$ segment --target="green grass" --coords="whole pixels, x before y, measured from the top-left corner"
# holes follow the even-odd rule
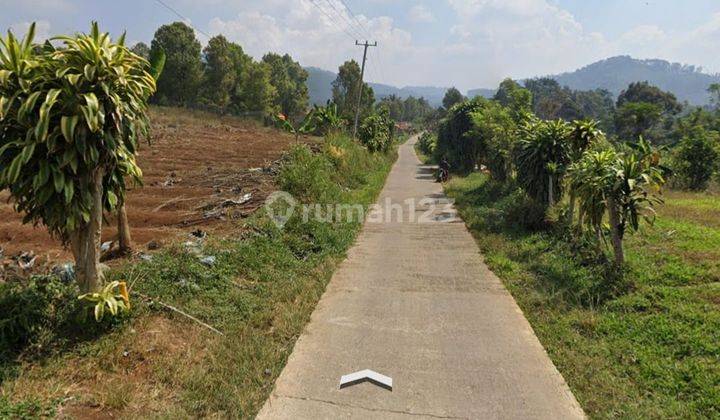
[[[448,194],[456,199],[460,213],[472,231],[491,269],[502,279],[521,307],[553,361],[565,378],[587,414],[594,418],[720,418],[720,254],[720,227],[702,223],[718,210],[716,197],[701,197],[694,216],[672,211],[672,205],[693,206],[692,196],[686,194],[675,202],[675,194],[668,194],[668,209],[661,209],[655,227],[647,227],[627,240],[627,291],[615,297],[607,298],[600,293],[605,282],[602,269],[578,256],[574,249],[554,232],[533,232],[507,227],[500,228],[488,218],[501,216],[503,197],[485,176],[475,174],[465,178],[454,178],[447,187]]]
[[[361,222],[303,223],[297,211],[283,229],[276,227],[262,210],[245,222],[242,236],[235,238],[210,238],[204,246],[201,254],[216,256],[217,262],[209,268],[178,244],[155,255],[154,260],[126,266],[112,272],[109,278],[136,281],[133,291],[182,309],[223,332],[222,338],[179,316],[165,315],[187,332],[166,339],[168,349],[178,348],[187,341],[189,345],[173,353],[158,355],[148,352],[146,357],[131,369],[126,366],[143,344],[136,335],[154,329],[152,317],[162,313],[156,304],[140,304],[125,328],[119,328],[97,340],[67,349],[41,361],[21,365],[13,379],[6,380],[0,387],[0,410],[30,413],[53,407],[65,387],[87,380],[98,390],[90,397],[76,394],[74,403],[90,407],[99,407],[120,417],[133,415],[190,418],[204,417],[245,418],[254,416],[265,401],[337,265],[353,242],[361,226]],[[279,188],[291,193],[300,202],[370,204],[376,198],[396,157],[395,149],[387,154],[371,154],[347,138],[338,136],[326,140],[320,154],[300,145],[291,151],[278,177]],[[75,382],[58,382],[63,375],[76,375]],[[42,395],[36,395],[35,389],[43,389]]]

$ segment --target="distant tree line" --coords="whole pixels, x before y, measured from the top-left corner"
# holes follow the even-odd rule
[[[529,79],[522,85],[510,79],[503,80],[493,99],[506,107],[517,110],[521,103],[529,104],[526,110],[542,120],[558,120],[570,121],[591,119],[597,122],[599,128],[612,142],[619,143],[637,141],[641,138],[656,146],[660,146],[675,174],[670,179],[672,186],[698,190],[707,188],[720,167],[720,85],[714,84],[708,88],[711,106],[704,107],[691,107],[678,101],[674,95],[644,81],[632,83],[623,90],[615,101],[611,92],[601,89],[581,91],[563,87],[554,79],[546,78]]]
[[[268,53],[258,62],[245,53],[241,46],[227,40],[222,34],[211,38],[203,49],[192,28],[181,22],[161,26],[156,32],[149,48],[145,43],[137,43],[131,50],[146,59],[163,50],[166,57],[164,72],[158,81],[157,92],[152,99],[153,103],[164,105],[196,107],[206,108],[224,113],[268,115],[282,113],[289,116],[297,116],[305,113],[308,107],[307,72],[288,55]]]

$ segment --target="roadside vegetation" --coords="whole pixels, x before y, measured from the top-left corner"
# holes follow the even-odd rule
[[[491,269],[503,280],[523,310],[539,338],[590,417],[710,418],[720,416],[720,306],[718,251],[720,204],[716,183],[718,164],[720,110],[704,109],[685,110],[671,95],[645,83],[631,84],[600,122],[591,107],[575,118],[541,118],[541,114],[564,109],[580,96],[566,90],[538,89],[537,83],[553,87],[545,80],[527,81],[525,87],[506,79],[493,99],[474,98],[451,107],[435,132],[422,136],[417,148],[421,154],[436,160],[447,158],[455,175],[446,186],[447,194],[456,200],[461,215],[474,235]]]
[[[33,44],[33,28],[23,40],[8,34],[0,48],[0,188],[6,189],[25,223],[40,224],[74,252],[75,264],[61,264],[43,272],[31,270],[37,257],[15,256],[0,272],[0,418],[66,417],[252,417],[264,402],[336,266],[354,240],[363,219],[340,217],[323,209],[325,204],[351,204],[365,207],[375,200],[396,157],[396,145],[403,137],[386,106],[377,106],[373,98],[364,106],[359,141],[348,137],[350,89],[356,68],[348,61],[346,75],[336,83],[337,102],[309,109],[302,68],[287,56],[269,54],[256,64],[239,47],[218,36],[210,41],[200,62],[199,45],[185,24],[160,27],[151,48],[140,45],[128,50],[123,37],[113,40],[94,23],[90,33],[61,38],[64,48]],[[235,225],[224,235],[210,235],[200,229],[185,233],[186,241],[152,246],[152,254],[134,250],[124,210],[126,183],[143,181],[136,157],[140,141],[148,138],[149,102],[204,108],[215,112],[247,115],[295,135],[295,141],[279,162],[257,171],[271,173],[273,187],[291,194],[298,204],[314,204],[321,214],[306,222],[299,207],[289,219],[279,219],[260,206],[224,222]],[[128,259],[101,265],[103,222],[112,213],[118,213],[118,236]],[[173,173],[162,185],[169,186],[181,181]],[[172,117],[172,107],[157,111]],[[285,143],[287,135],[273,130]],[[222,124],[222,117],[205,124]],[[214,174],[209,162],[205,174]]]

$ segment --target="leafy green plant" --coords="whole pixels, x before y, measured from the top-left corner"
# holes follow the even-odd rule
[[[315,105],[312,111],[314,135],[326,135],[335,130],[339,130],[343,127],[344,121],[338,112],[337,105],[329,103],[327,106],[323,107]]]
[[[371,115],[364,120],[359,131],[358,136],[363,145],[371,152],[387,151],[392,143],[392,131],[395,123],[389,117],[387,110],[383,108],[381,112]]]
[[[142,175],[135,158],[138,138],[148,131],[147,100],[155,92],[155,81],[149,72],[150,66],[146,60],[130,52],[124,45],[124,36],[114,42],[93,23],[90,33],[55,39],[64,43],[61,49],[46,43],[41,47],[33,44],[34,24],[23,40],[19,40],[11,33],[0,42],[0,133],[0,189],[8,189],[17,210],[25,215],[24,222],[45,225],[51,233],[65,243],[69,243],[76,261],[77,280],[82,292],[96,291],[100,287],[99,250],[103,210],[113,211],[124,198],[126,177],[139,180]]]
[[[314,127],[314,121],[313,116],[311,111],[301,122],[294,124],[285,114],[279,114],[275,117],[278,123],[282,129],[294,135],[296,142],[299,141],[299,137],[302,135],[306,135],[311,133],[315,130]]]
[[[112,316],[116,316],[121,312],[129,311],[130,307],[129,295],[125,283],[117,281],[112,281],[103,287],[100,291],[81,295],[78,299],[92,305],[95,319],[98,322],[102,321],[107,309]]]
[[[676,149],[674,157],[675,161],[674,169],[679,181],[682,186],[691,190],[704,190],[712,178],[713,174],[720,164],[719,160],[720,156],[713,143],[717,143],[717,135],[714,140],[703,130],[697,130],[692,137],[685,137]]]
[[[517,178],[520,185],[527,193],[531,197],[546,206],[552,206],[562,195],[562,181],[570,156],[570,147],[568,139],[572,129],[564,120],[547,121],[537,120],[528,120],[516,147],[515,162],[517,170]]]
[[[659,153],[642,139],[634,148],[627,147],[620,152],[610,149],[589,152],[570,168],[571,183],[578,193],[581,211],[587,224],[602,238],[604,218],[606,211],[608,217],[610,237],[615,257],[616,266],[622,267],[625,260],[623,246],[623,240],[628,230],[638,231],[641,219],[652,225],[655,215],[655,205],[663,203],[660,195],[661,187],[665,183],[664,170],[660,164]]]

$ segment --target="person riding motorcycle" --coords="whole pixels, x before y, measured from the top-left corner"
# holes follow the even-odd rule
[[[450,165],[446,157],[443,157],[439,164],[439,166],[437,176],[437,182],[445,182],[447,181],[449,177]]]

